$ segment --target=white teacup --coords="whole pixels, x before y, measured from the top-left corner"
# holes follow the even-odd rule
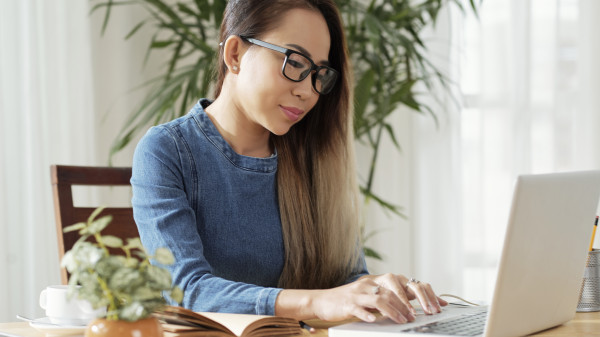
[[[74,294],[70,300],[67,294],[70,286],[64,285],[53,285],[45,288],[40,294],[39,302],[41,307],[45,310],[46,315],[52,323],[62,325],[86,325],[94,319],[105,314],[106,310],[105,308],[94,310],[88,301],[79,299]]]

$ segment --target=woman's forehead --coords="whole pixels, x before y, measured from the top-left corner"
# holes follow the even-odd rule
[[[300,51],[313,59],[317,63],[328,60],[330,45],[330,36],[326,21],[321,13],[315,10],[305,9],[292,9],[284,13],[274,28],[260,36],[266,41]]]

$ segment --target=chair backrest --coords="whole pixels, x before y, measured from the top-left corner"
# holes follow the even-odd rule
[[[72,185],[102,186],[125,186],[130,185],[131,167],[95,167],[51,165],[51,180],[52,184],[58,244],[59,257],[61,261],[66,251],[71,249],[79,237],[77,232],[64,233],[62,229],[78,222],[85,222],[96,207],[75,207],[73,201]],[[101,233],[104,235],[112,235],[123,239],[140,237],[133,216],[133,209],[129,207],[112,207],[104,209],[100,215],[112,215],[113,219],[109,226]],[[68,272],[61,267],[61,279],[63,284],[68,284]]]

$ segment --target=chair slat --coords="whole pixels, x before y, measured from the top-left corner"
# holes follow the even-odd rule
[[[100,186],[105,185],[130,185],[131,171],[131,167],[93,167],[71,166],[65,166],[53,165],[52,172],[52,184],[81,185],[96,185]]]

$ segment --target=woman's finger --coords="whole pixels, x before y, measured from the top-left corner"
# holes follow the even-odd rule
[[[428,284],[422,283],[417,280],[411,279],[406,283],[406,288],[411,290],[416,297],[420,303],[425,313],[430,314],[441,312],[441,307],[440,309],[436,298],[434,294],[434,297],[433,301],[429,296],[427,289]]]
[[[394,293],[388,289],[378,286],[376,286],[372,292],[362,296],[362,305],[368,308],[376,309],[383,315],[398,323],[406,323],[414,320],[414,317],[406,307]]]
[[[349,313],[363,321],[368,322],[373,322],[376,320],[376,316],[372,313],[361,306],[356,305],[351,308]]]
[[[435,294],[430,284],[424,284],[423,287],[428,298],[429,303],[431,303],[433,308],[434,308],[437,313],[441,312],[441,306],[436,295]]]
[[[399,299],[403,305],[403,306],[407,308],[414,317],[416,315],[416,311],[410,302],[408,296],[402,282],[406,282],[406,279],[402,276],[390,274],[386,274],[381,276],[382,280],[387,288],[393,292]]]

